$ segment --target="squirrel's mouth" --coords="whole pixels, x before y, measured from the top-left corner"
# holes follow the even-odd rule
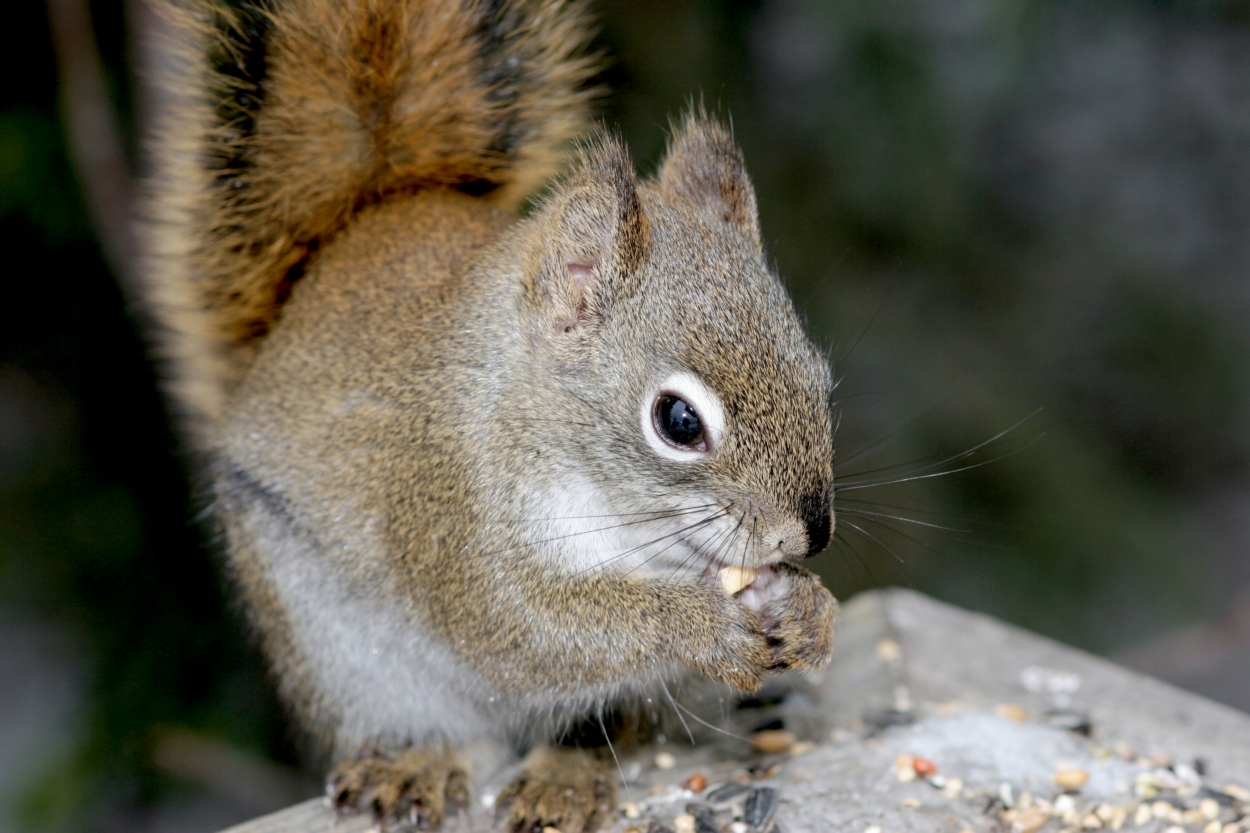
[[[704,579],[718,584],[727,593],[749,608],[762,612],[765,601],[769,598],[769,589],[775,580],[775,573],[771,566],[766,565],[754,568],[735,565],[725,565],[715,561],[710,561],[703,575]]]

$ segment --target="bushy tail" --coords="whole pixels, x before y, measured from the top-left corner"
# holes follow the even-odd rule
[[[277,319],[282,302],[322,241],[340,229],[365,205],[423,188],[447,186],[513,206],[538,187],[559,163],[562,145],[585,129],[589,94],[583,87],[595,64],[583,54],[590,32],[582,5],[571,0],[170,0],[180,39],[181,72],[172,85],[176,103],[157,139],[149,228],[149,292],[168,362],[175,399],[186,412],[193,438],[211,426],[257,345]]]

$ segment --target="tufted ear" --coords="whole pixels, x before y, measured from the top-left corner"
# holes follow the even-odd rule
[[[736,228],[758,248],[761,244],[755,194],[746,170],[741,152],[724,126],[706,114],[701,107],[690,111],[676,128],[657,178],[660,188],[672,195],[694,203]]]
[[[580,331],[607,317],[613,302],[634,292],[639,272],[650,253],[649,225],[639,198],[637,176],[622,144],[613,137],[601,136],[580,149],[576,164],[545,201],[539,226],[541,251],[531,295],[537,306],[550,315],[550,324],[559,332]]]

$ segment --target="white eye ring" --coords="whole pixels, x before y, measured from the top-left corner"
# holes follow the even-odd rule
[[[718,448],[724,435],[725,425],[724,409],[718,396],[698,377],[688,372],[679,372],[673,374],[651,389],[643,401],[640,413],[641,430],[652,450],[666,459],[681,462],[688,462],[708,457]],[[655,413],[657,401],[667,394],[685,401],[698,415],[703,428],[707,449],[679,447],[664,439],[658,432]]]

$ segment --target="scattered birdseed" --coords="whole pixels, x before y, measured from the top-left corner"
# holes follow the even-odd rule
[[[674,825],[676,833],[696,833],[696,822],[694,817],[688,814],[683,814],[677,816],[674,820]]]
[[[730,833],[746,833],[749,829],[746,824],[740,821],[730,823],[729,828]]]
[[[1089,716],[1085,713],[1067,709],[1052,709],[1044,713],[1043,719],[1049,725],[1088,737],[1092,735],[1093,728]]]
[[[550,826],[542,827],[542,833],[563,833],[558,828]]]
[[[721,825],[717,822],[715,809],[710,805],[697,802],[693,802],[686,805],[686,812],[695,819],[696,833],[719,833]]]
[[[621,813],[628,819],[636,819],[641,818],[641,811],[637,804],[630,802],[626,802],[621,805],[620,808]]]
[[[1217,820],[1215,821],[1211,821],[1203,827],[1203,833],[1222,833],[1223,828],[1220,822]]]
[[[862,833],[883,833],[882,828],[878,826],[873,825],[866,828]]]
[[[995,712],[999,715],[1015,722],[1022,723],[1027,721],[1029,716],[1027,710],[1018,705],[1009,703],[1003,703],[995,706]]]
[[[1149,822],[1153,816],[1152,810],[1150,806],[1146,804],[1140,804],[1134,814],[1134,825],[1139,827],[1143,826]]]
[[[702,773],[696,773],[681,783],[682,788],[695,793],[700,793],[707,787],[707,779]]]
[[[676,760],[672,754],[667,752],[660,752],[655,755],[654,762],[656,768],[665,771],[673,769],[676,764]]]
[[[949,777],[942,789],[943,795],[952,800],[959,797],[963,790],[964,784],[963,780],[957,777]]]
[[[765,780],[776,776],[781,770],[782,764],[779,762],[766,766],[757,764],[747,767],[748,778],[758,780]]]
[[[796,736],[791,732],[781,729],[771,729],[757,732],[752,737],[752,743],[756,750],[768,754],[774,754],[788,752],[797,742]]]
[[[1088,772],[1082,769],[1074,768],[1065,768],[1055,772],[1053,776],[1054,783],[1061,789],[1067,791],[1079,791],[1088,781],[1090,776]]]
[[[1028,666],[1020,672],[1020,681],[1025,690],[1034,693],[1048,693],[1052,695],[1070,695],[1080,689],[1082,681],[1078,674],[1036,666]]]
[[[768,787],[760,787],[752,790],[746,799],[744,807],[743,820],[749,827],[756,828],[760,827],[770,820],[775,812],[778,801],[778,790]]]
[[[712,804],[726,804],[746,794],[751,789],[748,785],[737,783],[730,783],[718,787],[714,789],[705,796],[706,801]]]
[[[1236,784],[1229,783],[1224,787],[1223,792],[1235,799],[1245,804],[1250,804],[1250,791]]]
[[[809,742],[801,741],[793,745],[793,746],[790,750],[790,755],[797,757],[808,753],[812,751],[816,748],[815,744]]]
[[[893,639],[886,638],[879,641],[876,645],[876,656],[881,660],[885,662],[892,662],[896,661],[901,657],[902,651],[901,646]]]
[[[1178,764],[1172,767],[1180,784],[1179,791],[1185,794],[1193,794],[1199,791],[1202,786],[1202,779],[1198,772],[1191,766],[1183,764]]]
[[[914,757],[912,763],[913,769],[919,777],[926,778],[937,773],[937,766],[933,762],[921,757]]]
[[[901,802],[902,806],[913,809],[917,808],[921,805],[918,799],[908,797],[910,798],[904,798]]]
[[[1042,827],[1049,820],[1049,815],[1037,807],[1029,807],[1018,814],[1012,824],[1012,828],[1019,833],[1034,833]]]

